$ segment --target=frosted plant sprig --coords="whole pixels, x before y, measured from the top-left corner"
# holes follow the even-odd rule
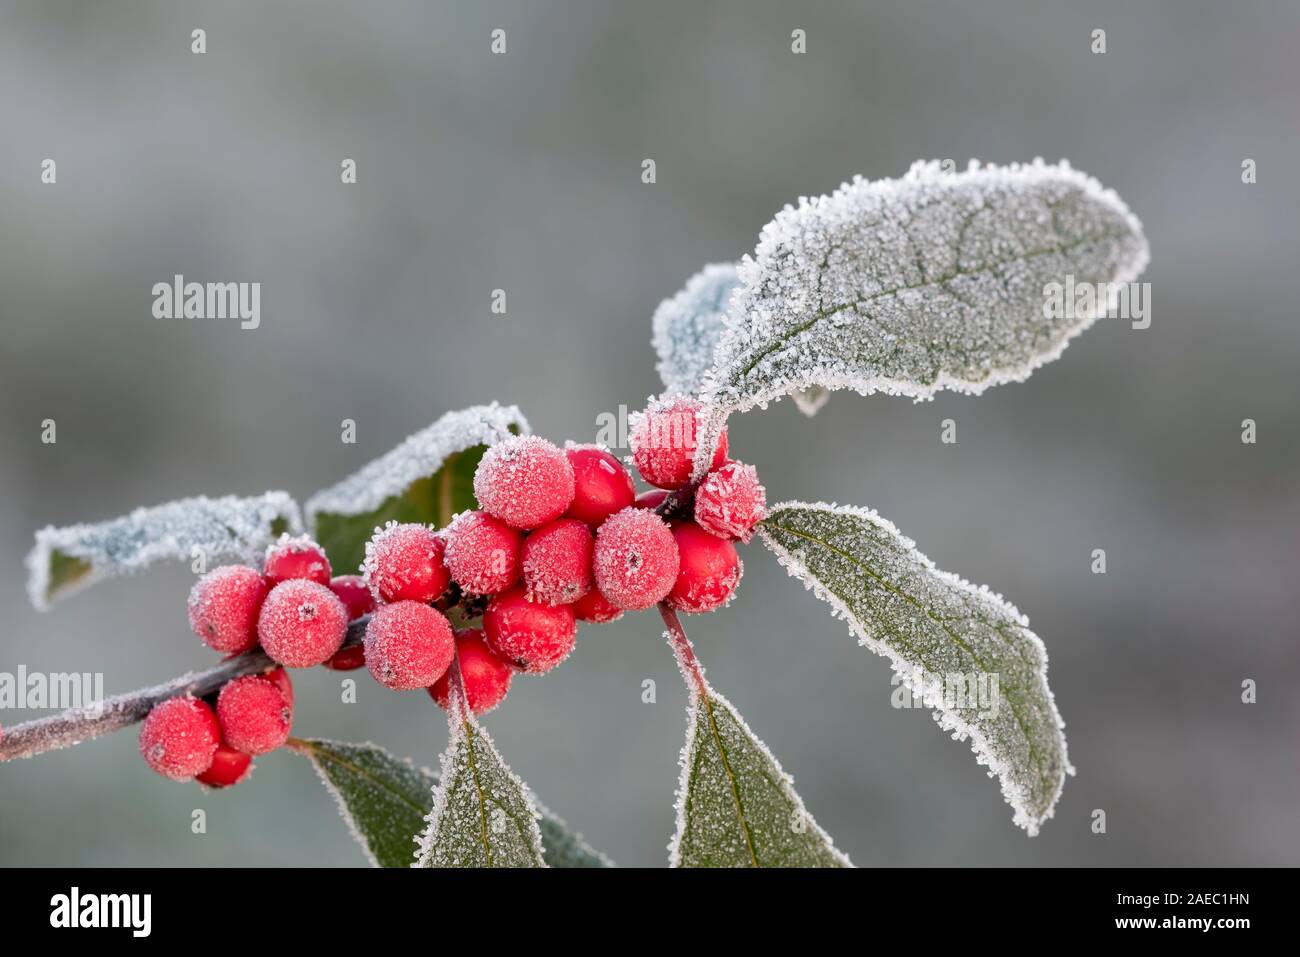
[[[1032,835],[1052,816],[1071,768],[1059,710],[1047,681],[1047,649],[1020,612],[1000,595],[936,568],[892,523],[867,508],[789,501],[769,508],[757,469],[735,458],[726,432],[729,416],[789,395],[811,416],[834,388],[928,398],[941,388],[973,393],[1030,375],[1098,317],[1095,309],[1052,320],[1042,306],[1054,282],[1131,282],[1149,259],[1140,224],[1118,197],[1067,164],[972,165],[960,174],[920,162],[900,180],[858,181],[780,212],[742,263],[708,266],[654,313],[652,336],[667,393],[631,418],[632,464],[652,489],[638,495],[627,467],[604,448],[533,437],[518,408],[493,404],[449,413],[349,478],[308,499],[306,535],[289,496],[185,501],[105,523],[42,531],[32,558],[32,598],[38,606],[93,580],[199,550],[240,557],[275,540],[259,567],[222,566],[198,580],[186,606],[195,635],[231,658],[211,668],[86,709],[29,722],[0,734],[0,759],[38,754],[144,721],[140,753],[155,771],[221,788],[245,779],[251,758],[283,745],[311,759],[370,863],[380,866],[567,867],[610,863],[543,809],[498,751],[479,719],[503,703],[515,678],[549,672],[575,653],[577,629],[657,607],[686,687],[688,723],[681,753],[670,867],[853,866],[811,815],[786,771],[729,700],[714,690],[680,617],[725,608],[737,596],[743,569],[737,550],[755,536],[869,648],[886,658],[918,701],[996,777],[1017,823]],[[448,714],[449,741],[436,776],[375,747],[289,737],[294,691],[283,666],[366,667],[377,682],[395,690],[425,690]]]

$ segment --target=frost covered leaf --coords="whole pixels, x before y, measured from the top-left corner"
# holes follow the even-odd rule
[[[698,393],[705,373],[711,368],[715,349],[723,328],[723,315],[738,280],[736,263],[710,264],[693,276],[677,294],[661,303],[652,317],[652,343],[659,357],[657,369],[668,393],[694,395]]]
[[[854,181],[832,193],[788,207],[763,229],[755,254],[743,260],[703,397],[738,412],[797,390],[816,387],[928,397],[943,388],[975,394],[994,384],[1021,380],[1062,351],[1070,339],[1093,322],[1091,314],[1069,319],[1045,318],[1046,286],[1073,276],[1075,283],[1130,282],[1146,267],[1148,250],[1141,226],[1117,195],[1066,163],[1050,164],[1000,166],[972,164],[966,173],[945,173],[937,162],[916,163],[902,180]]]
[[[372,744],[352,744],[323,740],[292,741],[289,748],[309,758],[326,787],[336,799],[340,812],[372,864],[378,867],[409,867],[414,855],[414,841],[432,801],[432,787],[436,782],[434,776]]]
[[[341,482],[312,496],[305,505],[308,524],[318,542],[324,547],[334,569],[344,574],[358,570],[364,558],[364,549],[374,530],[390,521],[445,525],[455,513],[475,507],[472,484],[475,469],[486,448],[512,434],[528,434],[528,423],[516,407],[493,404],[448,413]]]
[[[433,790],[438,784],[437,774],[396,757],[374,744],[351,744],[317,739],[293,740],[291,749],[307,757],[336,801],[342,815],[373,865],[383,867],[409,867],[414,856],[416,839],[433,804]],[[550,867],[583,868],[612,866],[611,862],[568,828],[561,819],[542,808],[540,826],[544,859]]]
[[[999,777],[1004,796],[1013,807],[1015,822],[1034,834],[1052,812],[1070,768],[1060,718],[1046,679],[1047,657],[1042,643],[1029,628],[1027,619],[995,593],[940,570],[891,524],[872,511],[855,507],[789,502],[774,506],[760,528],[761,536],[789,572],[831,605],[865,647],[888,658],[908,689],[934,711],[936,720],[959,739],[969,738],[978,761]]]
[[[690,695],[686,741],[680,756],[681,773],[677,795],[677,830],[669,846],[671,867],[852,867],[847,857],[835,848],[831,837],[816,824],[793,788],[792,781],[763,742],[756,737],[732,705],[708,685],[701,672],[687,674]]]
[[[29,596],[35,607],[44,611],[52,601],[110,576],[133,573],[164,559],[191,561],[199,553],[209,562],[224,559],[257,562],[266,546],[284,532],[299,533],[303,530],[298,505],[286,492],[274,491],[255,497],[191,498],[136,510],[123,517],[99,523],[46,528],[36,532],[36,544],[27,559]]]
[[[507,766],[486,733],[463,705],[463,691],[452,694],[449,721],[451,740],[442,757],[440,779],[416,855],[415,867],[546,867],[535,808],[526,786]],[[453,687],[459,682],[459,675],[453,672]]]

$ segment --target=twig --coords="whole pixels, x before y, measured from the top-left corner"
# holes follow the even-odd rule
[[[213,693],[234,678],[263,672],[275,666],[275,662],[259,648],[222,662],[206,670],[186,674],[160,685],[115,696],[99,704],[73,709],[4,729],[0,742],[0,761],[31,757],[48,751],[70,747],[142,721],[157,704],[170,698],[188,694],[199,697]],[[369,616],[350,623],[343,647],[361,644]]]
[[[708,698],[708,686],[704,678],[703,671],[694,653],[692,644],[686,634],[676,611],[665,602],[660,602],[658,606],[662,618],[666,626],[665,636],[676,657],[684,678],[690,682],[698,694]]]

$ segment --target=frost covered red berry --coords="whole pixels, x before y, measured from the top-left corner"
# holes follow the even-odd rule
[[[257,626],[259,611],[268,592],[268,584],[257,571],[246,566],[231,565],[215,568],[199,579],[191,589],[187,605],[190,626],[197,636],[215,650],[225,654],[236,654],[249,650],[258,643]]]
[[[483,510],[513,528],[530,530],[562,516],[573,500],[575,489],[574,470],[566,453],[550,442],[535,436],[519,436],[509,438],[489,448],[478,464],[473,483],[475,496]]]
[[[401,601],[380,607],[368,622],[365,635],[365,660],[371,674],[377,681],[394,690],[408,690],[430,686],[445,673],[455,654],[452,628],[445,615],[430,606],[413,601]]]
[[[446,562],[452,578],[466,592],[472,595],[491,595],[506,589],[519,580],[522,538],[519,532],[484,511],[463,513],[455,517],[446,532]]]
[[[223,740],[232,747],[249,755],[265,754],[283,745],[290,733],[293,710],[292,704],[275,680],[257,675],[247,675],[228,682],[221,690],[218,696],[216,710]]]
[[[752,537],[754,528],[766,515],[766,494],[754,467],[737,461],[730,461],[708,474],[694,494],[694,517],[699,526],[713,535],[723,538],[748,542]]]
[[[565,451],[574,472],[575,488],[573,499],[566,514],[594,528],[611,515],[632,504],[636,495],[631,476],[621,462],[607,450],[597,445],[570,445]]]
[[[271,589],[262,606],[258,622],[258,634],[263,648],[273,660],[288,667],[309,667],[323,663],[338,651],[347,635],[348,612],[340,599],[326,586],[307,579],[289,579]]]
[[[473,713],[481,715],[495,708],[506,697],[515,669],[490,648],[481,629],[463,629],[455,632],[456,655],[468,704]],[[430,695],[445,710],[449,708],[451,669],[429,688]]]
[[[522,671],[538,674],[548,671],[560,664],[574,648],[577,628],[574,613],[568,605],[550,605],[529,600],[522,585],[493,597],[483,616],[484,631],[490,648],[500,657]]]
[[[349,621],[354,621],[375,610],[376,600],[364,578],[358,575],[345,575],[332,578],[328,587],[344,604]]]
[[[752,466],[728,460],[725,430],[706,477],[696,486],[691,477],[700,402],[679,397],[655,404],[636,420],[632,442],[637,470],[656,487],[638,494],[628,469],[603,446],[570,444],[563,449],[536,437],[508,438],[485,451],[473,479],[479,510],[461,512],[442,530],[418,523],[389,522],[366,543],[362,573],[333,577],[325,551],[310,538],[283,536],[268,549],[263,569],[224,565],[197,581],[187,602],[191,627],[207,644],[226,654],[246,653],[258,645],[281,666],[353,670],[365,666],[378,683],[395,690],[425,689],[445,710],[458,673],[470,708],[479,715],[501,704],[516,673],[542,674],[558,666],[575,650],[578,622],[605,623],[661,602],[675,610],[697,614],[717,609],[734,595],[743,569],[733,541],[748,541],[765,513],[765,493]],[[265,672],[234,677],[202,700],[184,696],[158,704],[141,729],[141,753],[157,772],[219,789],[247,778],[253,758],[284,746],[293,724],[294,688],[284,667]],[[362,642],[346,644],[349,624],[368,617]],[[443,609],[453,609],[457,620],[482,624],[455,631]]]
[[[598,588],[593,586],[588,593],[573,603],[572,607],[577,620],[595,623],[604,623],[616,620],[623,615],[623,610],[612,604],[601,594]]]
[[[263,574],[272,585],[291,579],[305,579],[328,586],[331,576],[330,564],[322,548],[306,536],[292,537],[286,534],[268,548],[264,561]]]
[[[743,567],[734,545],[729,541],[712,535],[694,522],[676,520],[672,525],[672,534],[680,558],[679,569],[671,589],[665,599],[670,606],[688,613],[697,614],[712,611],[729,601],[740,582]]]
[[[154,771],[173,780],[187,780],[207,770],[211,765],[220,742],[220,728],[215,714],[206,702],[190,696],[180,696],[163,701],[153,708],[143,723],[139,741],[141,755]]]
[[[584,595],[592,588],[592,559],[594,539],[586,524],[576,519],[558,519],[530,533],[523,543],[521,566],[524,584],[531,599],[554,605],[572,603]]]
[[[693,398],[675,397],[653,403],[635,418],[629,439],[632,447],[634,464],[643,478],[656,487],[672,490],[680,489],[690,481],[697,447],[698,418],[703,409],[703,404]],[[717,468],[726,461],[728,448],[727,430],[723,428],[710,467]]]
[[[252,764],[251,756],[222,742],[215,751],[212,762],[208,769],[196,775],[196,781],[210,788],[225,788],[245,780],[251,772]]]
[[[609,518],[597,532],[593,558],[593,571],[596,584],[603,596],[616,607],[628,610],[638,610],[648,608],[664,598],[672,587],[678,573],[679,559],[672,533],[666,522],[653,511],[630,507]]]
[[[441,596],[449,584],[451,577],[444,563],[444,539],[431,528],[418,524],[399,524],[392,522],[367,543],[364,567],[364,576],[376,599],[385,602],[407,601],[430,602]]]

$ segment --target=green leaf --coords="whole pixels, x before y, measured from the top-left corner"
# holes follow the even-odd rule
[[[743,411],[798,390],[815,387],[927,397],[944,388],[975,394],[994,384],[1023,380],[1037,367],[1053,359],[1096,318],[1097,310],[1059,318],[1044,314],[1050,283],[1129,283],[1141,273],[1150,257],[1140,224],[1116,194],[1066,164],[1036,163],[1005,167],[972,165],[965,173],[946,172],[938,162],[917,163],[902,180],[853,181],[831,195],[805,199],[781,212],[763,230],[757,250],[739,266],[739,284],[729,301],[711,372],[705,378],[702,396],[724,410]],[[806,409],[814,406],[815,393],[800,403]]]
[[[293,740],[289,748],[309,758],[327,789],[335,797],[342,815],[372,864],[383,867],[409,867],[413,861],[417,837],[432,806],[438,775],[427,769],[419,768],[373,744],[350,744],[319,739]],[[539,823],[545,861],[551,867],[584,868],[613,866],[611,862],[568,828],[562,819],[539,806],[543,818]]]
[[[998,595],[940,570],[891,524],[871,510],[852,507],[792,502],[775,505],[761,527],[761,536],[789,573],[830,604],[864,646],[887,658],[920,703],[932,708],[941,727],[970,742],[978,760],[999,777],[1004,796],[1014,809],[1014,820],[1031,834],[1051,815],[1067,774],[1073,773],[1068,760],[1062,722],[1047,683],[1047,655],[1042,643],[1028,627],[1028,620]]]
[[[463,691],[453,694],[449,722],[451,740],[442,757],[440,779],[416,856],[415,867],[546,867],[537,820],[540,816],[525,785],[506,765],[490,739],[463,703]],[[459,683],[457,664],[453,663],[453,684]]]
[[[659,305],[652,318],[652,343],[659,358],[657,369],[668,393],[697,394],[705,375],[712,365],[714,351],[723,329],[723,317],[731,294],[738,282],[736,263],[710,264],[688,280],[682,290]]]
[[[445,526],[455,513],[476,507],[472,485],[474,471],[486,448],[512,434],[527,434],[529,426],[517,407],[492,404],[451,412],[342,481],[313,495],[305,505],[308,524],[336,570],[349,573],[359,569],[364,559],[364,550],[375,529],[391,521]]]
[[[687,673],[691,690],[686,742],[681,755],[681,774],[677,795],[677,830],[669,846],[671,867],[850,867],[849,859],[834,847],[831,837],[817,825],[794,790],[792,781],[765,745],[753,733],[732,705],[707,684],[701,672]]]
[[[286,492],[275,491],[254,497],[191,498],[135,510],[127,516],[99,523],[45,528],[37,533],[35,546],[27,558],[29,595],[34,606],[44,611],[50,603],[107,577],[138,572],[161,560],[193,561],[197,555],[209,563],[224,559],[253,563],[260,561],[262,551],[283,532],[300,532],[302,527],[298,505]]]

